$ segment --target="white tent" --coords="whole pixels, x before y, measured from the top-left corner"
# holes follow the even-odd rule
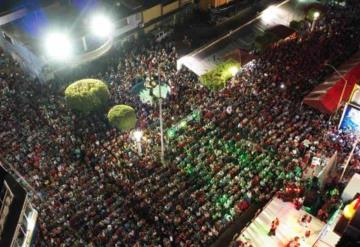
[[[360,174],[355,173],[348,183],[344,190],[342,194],[342,200],[346,202],[354,198],[354,196],[358,193],[360,193]]]

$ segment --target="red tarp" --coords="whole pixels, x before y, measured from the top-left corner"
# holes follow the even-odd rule
[[[320,111],[324,113],[334,113],[339,103],[342,91],[345,85],[345,81],[335,72],[330,78],[323,83],[319,85],[310,93],[304,98],[304,103],[315,108]],[[338,70],[343,77],[347,80],[347,84],[343,96],[342,101],[344,102],[348,101],[348,100],[351,95],[353,88],[356,83],[360,81],[360,52],[359,52],[347,62],[341,66]]]
[[[232,51],[227,53],[222,57],[224,60],[233,59],[239,62],[241,66],[245,65],[246,64],[252,60],[255,59],[255,55],[250,54],[249,52],[243,49],[237,48]]]

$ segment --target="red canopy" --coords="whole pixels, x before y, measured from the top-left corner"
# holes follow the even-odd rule
[[[249,52],[243,49],[237,48],[230,52],[226,53],[223,57],[224,60],[233,59],[239,62],[241,66],[242,66],[246,64],[252,60],[255,59],[255,55],[250,54]]]
[[[340,100],[343,89],[344,91],[342,102],[348,101],[353,89],[355,84],[360,80],[360,52],[358,52],[349,60],[338,69],[341,75],[346,79],[347,83],[337,73],[333,73],[333,75],[323,83],[319,85],[310,93],[304,98],[304,103],[315,108],[320,111],[324,113],[334,113],[336,110]]]

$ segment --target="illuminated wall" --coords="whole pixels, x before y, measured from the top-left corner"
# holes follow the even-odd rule
[[[191,6],[191,3],[193,3],[193,0],[174,0],[169,3],[163,5],[159,4],[143,11],[141,12],[142,14],[142,27],[144,27],[144,32],[147,33],[151,31],[155,28],[162,24],[159,22],[155,22],[155,20],[160,18],[163,17],[167,17],[160,20],[163,24],[170,25],[174,24],[177,20],[179,15],[180,9],[182,10],[186,9],[186,6]],[[175,13],[172,15],[170,14]]]
[[[144,32],[147,33],[151,32],[153,30],[158,26],[157,23],[155,23],[150,25],[149,25],[144,28]]]
[[[182,6],[189,3],[193,3],[193,0],[180,0],[180,6]]]
[[[179,7],[179,2],[177,1],[174,2],[163,6],[162,12],[163,12],[162,14],[164,15],[174,11],[178,9]]]
[[[219,7],[230,2],[230,0],[212,0],[211,2],[211,6],[215,8],[218,7]]]
[[[233,1],[231,0],[200,0],[199,5],[200,9],[204,11],[206,11],[209,7],[214,8],[221,7],[221,6],[229,3]]]
[[[143,23],[145,24],[152,20],[160,17],[161,15],[162,6],[159,4],[151,8],[144,11],[143,12]]]

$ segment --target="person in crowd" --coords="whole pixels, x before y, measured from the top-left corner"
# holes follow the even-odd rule
[[[337,130],[335,122],[329,122],[328,117],[306,106],[300,107],[303,97],[329,73],[324,63],[340,64],[358,49],[360,35],[359,4],[349,1],[345,7],[329,6],[313,33],[309,30],[278,43],[266,50],[250,63],[244,66],[231,83],[218,92],[210,91],[201,85],[196,75],[187,69],[176,71],[177,50],[171,36],[160,43],[138,41],[121,47],[98,61],[55,83],[41,84],[25,75],[15,61],[1,51],[0,88],[0,134],[1,138],[0,155],[3,165],[10,164],[34,189],[33,202],[39,212],[39,227],[41,234],[38,246],[210,246],[226,228],[250,207],[268,201],[278,191],[291,183],[305,190],[307,182],[302,180],[303,173],[309,168],[312,157],[330,157],[334,150],[338,151],[340,163],[344,161],[353,144],[354,136],[345,131]],[[143,155],[139,156],[128,132],[120,132],[110,127],[102,115],[81,118],[67,108],[62,95],[55,86],[86,77],[102,79],[108,83],[113,104],[123,103],[135,107],[138,117],[138,126],[144,130]],[[164,103],[164,128],[168,129],[194,112],[200,112],[200,120],[191,120],[171,138],[167,137],[166,167],[160,163],[157,145],[161,140],[156,127],[159,115],[157,108],[142,102],[139,96],[130,92],[133,86],[155,75],[167,82],[172,91]],[[323,220],[327,219],[339,201],[339,195],[324,195],[324,204],[318,213]],[[360,150],[357,149],[345,179],[359,169]],[[162,75],[156,75],[157,66],[163,64]],[[274,234],[279,223],[274,224]]]
[[[270,236],[274,236],[276,235],[276,231],[280,223],[279,219],[277,217],[271,222],[271,226],[268,234]]]

